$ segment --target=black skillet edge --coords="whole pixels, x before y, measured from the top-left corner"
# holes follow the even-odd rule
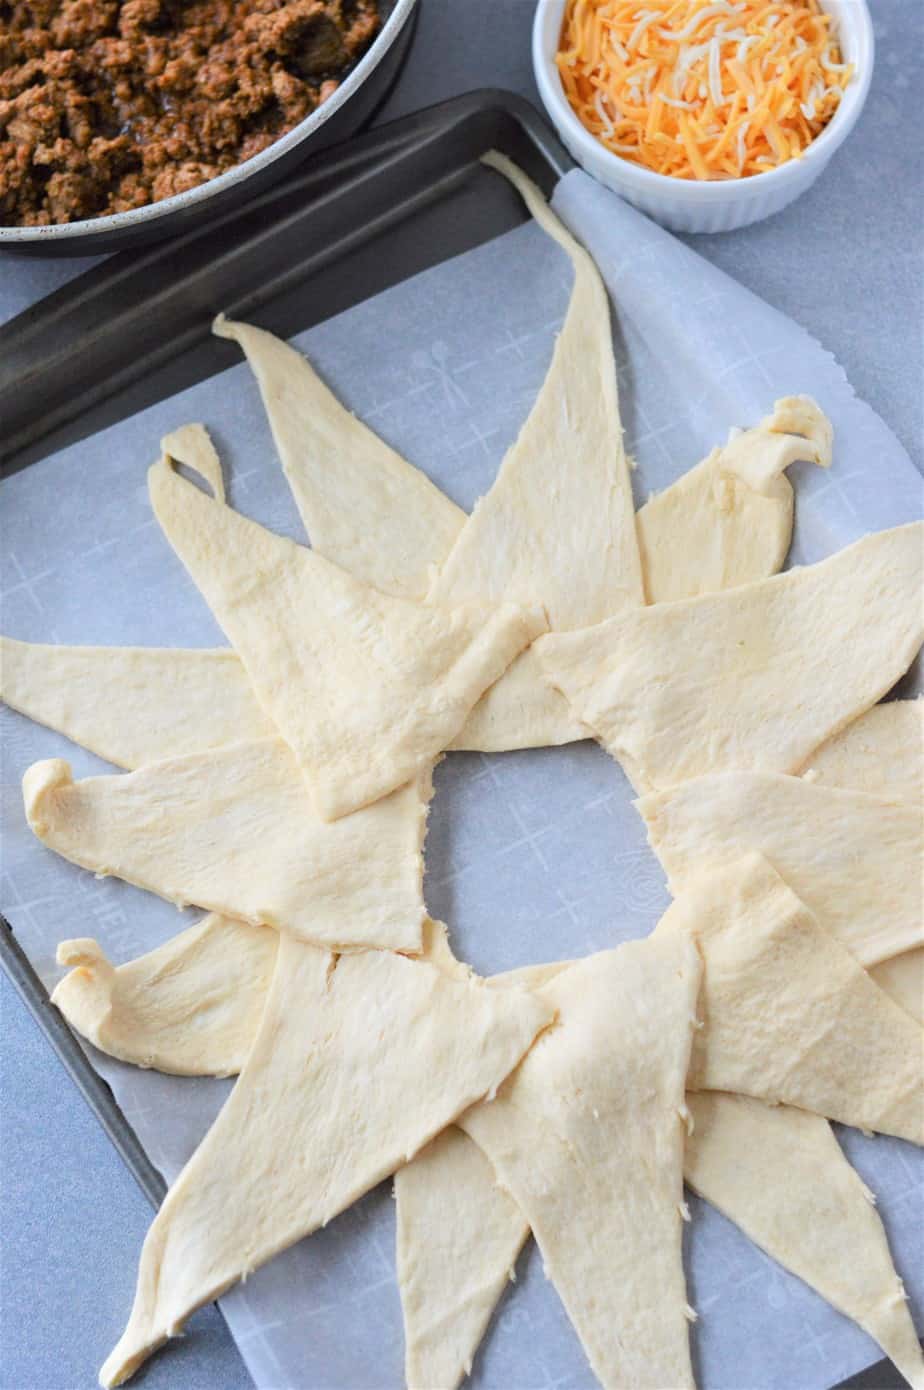
[[[100,403],[209,338],[212,317],[220,310],[247,316],[295,283],[317,275],[333,261],[443,196],[451,185],[467,178],[480,155],[495,143],[519,161],[548,192],[571,164],[568,154],[528,102],[502,91],[474,92],[377,129],[310,161],[297,176],[206,226],[166,242],[111,257],[0,327],[0,462],[8,473],[41,456],[40,443]],[[317,280],[318,317],[324,317],[324,277]],[[214,350],[212,371],[230,360]]]

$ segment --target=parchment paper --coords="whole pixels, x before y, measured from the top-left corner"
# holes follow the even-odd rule
[[[801,466],[791,472],[799,494],[794,560],[814,562],[866,532],[903,522],[921,511],[921,480],[890,430],[852,392],[835,360],[795,326],[577,171],[560,184],[554,204],[596,257],[613,297],[621,402],[639,501],[693,464],[735,426],[755,423],[783,393],[806,392],[816,397],[836,425],[835,465],[829,474]],[[21,639],[75,643],[221,645],[222,635],[150,516],[144,475],[162,433],[192,419],[207,423],[226,462],[233,506],[284,534],[304,539],[248,369],[243,364],[13,477],[3,485],[2,629]],[[439,768],[427,850],[429,909],[450,924],[456,951],[484,973],[584,953],[648,933],[669,901],[618,767],[590,742],[564,748],[491,756],[451,754]],[[466,508],[487,490],[541,383],[571,287],[568,260],[534,225],[528,225],[371,300],[296,339],[347,404]],[[394,1216],[389,1184],[267,1267],[221,1303],[256,1385],[274,1390],[383,1390],[403,1384],[400,1307],[394,1280]],[[880,1355],[867,1337],[760,1253],[728,1222],[695,1198],[686,1254],[692,1301],[701,1317],[692,1331],[699,1382],[706,1390],[824,1390]],[[120,961],[167,939],[193,917],[114,880],[98,881],[45,850],[24,826],[18,779],[37,757],[66,756],[80,777],[106,766],[57,735],[3,710],[3,909],[47,984],[59,978],[53,955],[60,938],[93,934]],[[594,1379],[534,1248],[529,1246],[479,1357],[472,1382],[480,1390],[591,1387]],[[161,1077],[91,1053],[158,1168],[172,1180],[216,1113],[231,1083]],[[919,1151],[899,1141],[840,1133],[848,1154],[875,1193],[919,1323],[924,1319],[924,1162]],[[114,1336],[133,1298],[126,1287],[124,1309],[113,1311]]]

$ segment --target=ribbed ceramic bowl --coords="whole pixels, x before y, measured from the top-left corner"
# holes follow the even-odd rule
[[[230,206],[245,203],[311,154],[352,135],[384,97],[398,71],[412,36],[412,16],[417,0],[379,0],[383,26],[368,50],[332,95],[308,117],[258,155],[195,188],[138,209],[77,222],[40,227],[0,227],[0,250],[37,252],[47,255],[91,255],[168,237],[210,219]]]
[[[607,150],[581,123],[566,99],[555,63],[566,0],[538,0],[533,29],[533,65],[542,101],[564,144],[584,170],[660,223],[675,230],[698,233],[727,231],[757,222],[783,209],[814,183],[856,123],[868,94],[874,59],[874,36],[866,0],[822,0],[823,8],[835,17],[844,60],[855,65],[855,73],[831,121],[800,159],[752,177],[714,182],[687,181],[655,173],[632,163]]]

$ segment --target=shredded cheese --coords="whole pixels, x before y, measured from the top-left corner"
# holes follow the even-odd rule
[[[567,99],[583,125],[611,151],[655,172],[685,179],[716,180],[752,176],[798,157],[831,119],[854,70],[843,62],[831,19],[816,0],[597,0],[568,0],[556,61]]]

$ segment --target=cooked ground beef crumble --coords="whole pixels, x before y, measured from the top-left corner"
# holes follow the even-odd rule
[[[0,224],[30,226],[68,222],[136,208],[196,186],[259,152],[298,123],[330,95],[373,38],[379,25],[377,0],[127,0],[36,0],[32,3],[0,3]]]

